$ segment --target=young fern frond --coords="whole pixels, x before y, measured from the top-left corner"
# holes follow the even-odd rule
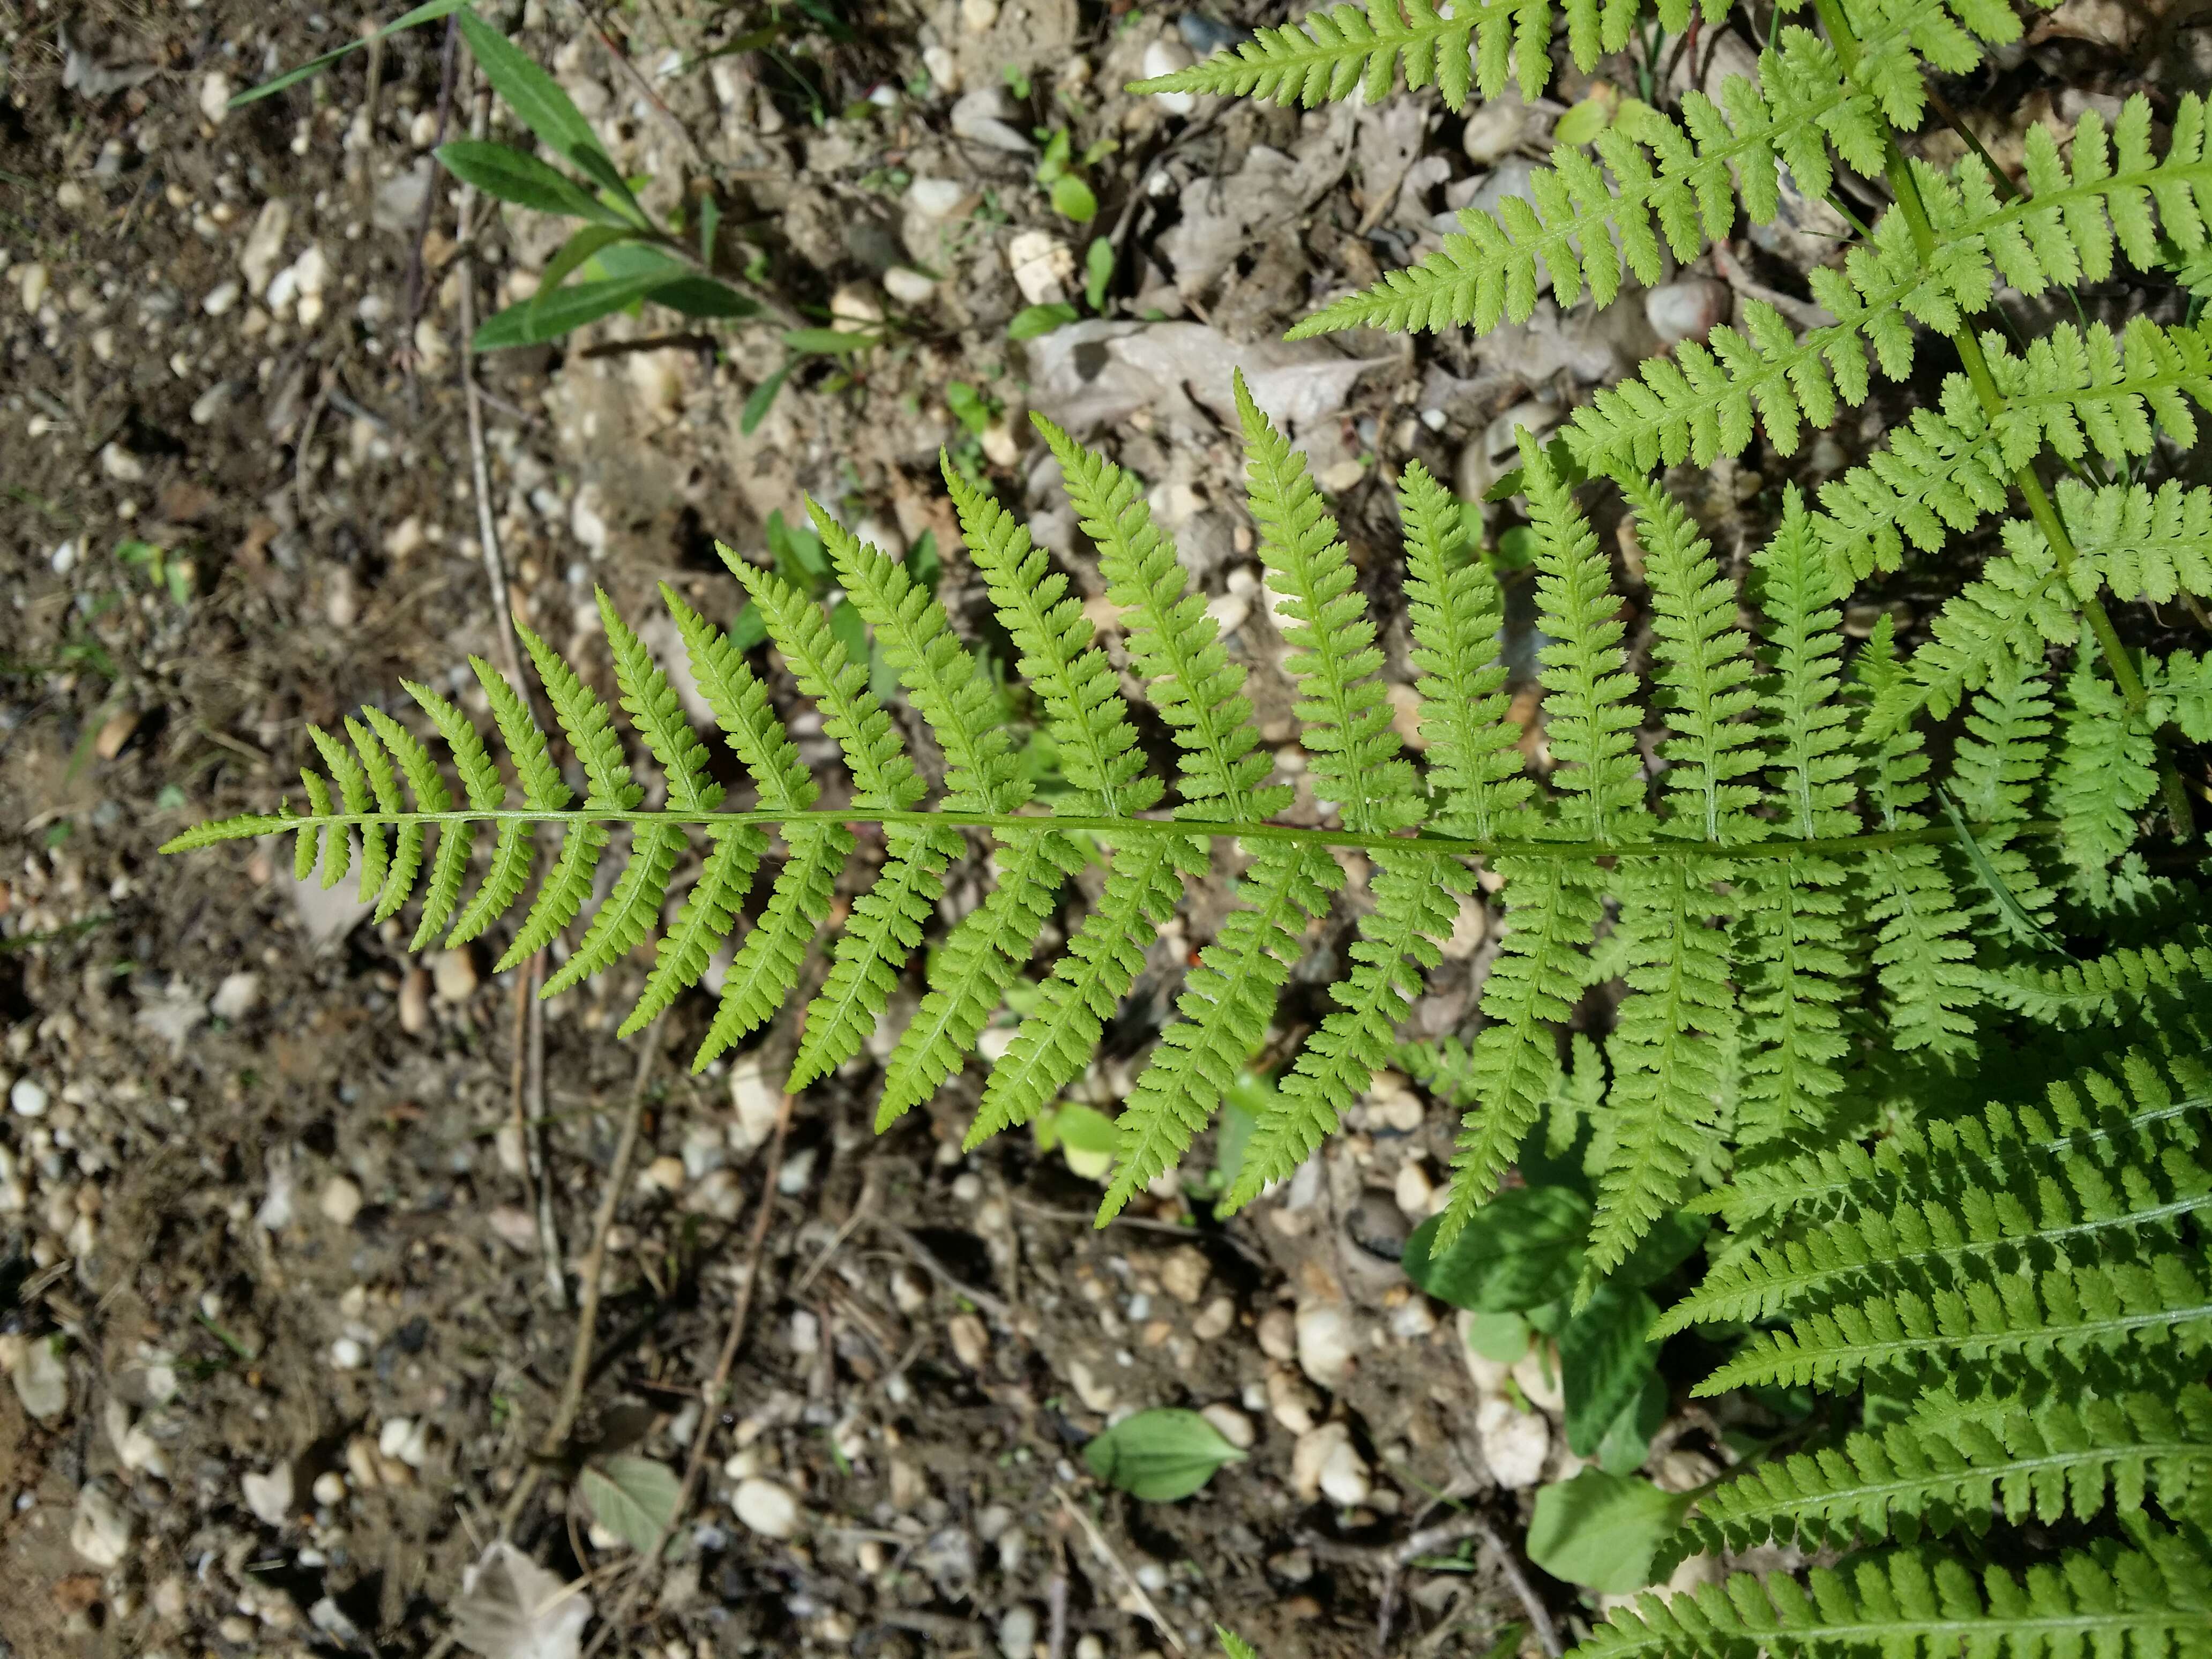
[[[2155,747],[2148,721],[2130,710],[2115,686],[2097,673],[2095,660],[2086,648],[2080,652],[2067,680],[2060,715],[2060,738],[2051,802],[2062,825],[2063,843],[2077,887],[2094,896],[2107,890],[2109,866],[2136,842],[2138,815],[2157,792]]]
[[[2034,1024],[2069,1029],[2116,1024],[2147,1002],[2168,995],[2195,997],[2205,994],[2202,982],[2212,979],[2212,946],[2200,928],[2191,930],[2193,937],[2148,947],[2116,949],[2102,957],[2051,967],[2037,964],[2009,965],[1989,971],[1981,982],[1989,1000],[2019,1013]]]

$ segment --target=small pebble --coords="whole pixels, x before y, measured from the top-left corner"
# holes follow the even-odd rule
[[[1407,1218],[1417,1223],[1425,1219],[1431,1212],[1435,1195],[1434,1183],[1419,1161],[1409,1161],[1400,1167],[1394,1186],[1394,1196],[1399,1207]]]
[[[289,1521],[295,1493],[294,1474],[289,1463],[281,1463],[264,1474],[247,1473],[241,1482],[244,1500],[249,1510],[266,1526],[282,1528]]]
[[[1728,284],[1712,277],[1683,277],[1647,291],[1643,299],[1646,317],[1660,342],[1668,345],[1685,339],[1704,340],[1713,328],[1730,319],[1734,295]]]
[[[1032,1650],[1036,1640],[1039,1620],[1036,1611],[1026,1603],[1018,1603],[1006,1611],[1000,1621],[998,1637],[1000,1651],[1004,1659],[1032,1659]]]
[[[1085,1407],[1092,1412],[1104,1413],[1111,1411],[1117,1400],[1117,1392],[1114,1386],[1099,1375],[1088,1362],[1079,1359],[1070,1362],[1068,1368],[1069,1381]]]
[[[386,1419],[378,1436],[378,1450],[381,1455],[419,1470],[425,1466],[429,1455],[429,1431],[427,1423],[406,1416]]]
[[[1235,1322],[1236,1310],[1234,1301],[1227,1296],[1217,1296],[1207,1303],[1193,1322],[1192,1331],[1194,1337],[1202,1341],[1214,1340],[1226,1334]]]
[[[9,1337],[0,1340],[23,1343],[11,1371],[11,1381],[24,1410],[39,1421],[51,1421],[60,1415],[67,1405],[69,1390],[67,1364],[52,1339]]]
[[[988,33],[995,24],[999,13],[998,0],[961,0],[959,9],[963,27],[969,33],[980,35]]]
[[[49,289],[48,268],[42,263],[33,261],[21,267],[16,273],[16,283],[22,308],[27,313],[37,313]]]
[[[918,306],[927,302],[934,295],[937,285],[936,281],[921,272],[905,266],[893,266],[884,274],[884,286],[890,297],[907,306]]]
[[[428,1028],[430,1018],[431,976],[426,970],[417,966],[410,968],[403,977],[398,997],[398,1015],[403,1031],[410,1036],[419,1035]]]
[[[222,981],[209,1004],[209,1012],[216,1018],[233,1022],[240,1019],[256,1006],[259,997],[260,981],[258,975],[248,970],[229,974]]]
[[[1295,1358],[1297,1351],[1297,1330],[1294,1316],[1289,1310],[1278,1306],[1268,1310],[1261,1317],[1258,1324],[1257,1339],[1263,1353],[1272,1359],[1288,1360]]]
[[[1522,1411],[1502,1395],[1485,1398],[1478,1407],[1474,1426],[1477,1439],[1493,1480],[1506,1490],[1522,1490],[1538,1484],[1550,1449],[1551,1431],[1548,1421],[1541,1413]]]
[[[228,76],[218,70],[209,73],[203,80],[198,94],[198,106],[205,119],[214,125],[221,125],[226,118],[233,90]]]
[[[1300,1308],[1295,1320],[1297,1358],[1301,1369],[1318,1386],[1333,1393],[1342,1386],[1353,1358],[1354,1336],[1351,1317],[1345,1309],[1336,1304],[1316,1303]]]
[[[775,1540],[788,1540],[798,1532],[800,1519],[798,1501],[790,1491],[775,1481],[756,1477],[740,1481],[733,1496],[733,1509],[738,1521],[755,1534]]]
[[[457,1006],[468,1000],[478,987],[478,977],[473,957],[466,947],[433,953],[428,958],[435,995],[441,1002]]]
[[[220,283],[206,295],[202,303],[203,309],[208,316],[218,318],[226,314],[236,306],[243,293],[242,284],[234,278]]]
[[[1234,1407],[1223,1403],[1215,1403],[1202,1408],[1201,1414],[1229,1443],[1241,1450],[1249,1450],[1255,1443],[1258,1431],[1249,1415]]]
[[[28,1078],[17,1079],[9,1091],[9,1102],[11,1109],[17,1115],[28,1118],[37,1118],[45,1115],[48,1107],[50,1097],[47,1090],[39,1083]]]
[[[939,219],[949,216],[969,192],[958,180],[926,176],[915,178],[908,186],[906,198],[915,210],[927,217]]]
[[[312,1486],[312,1494],[318,1505],[325,1508],[334,1508],[343,1502],[349,1492],[345,1477],[336,1471],[327,1471],[317,1477]]]
[[[988,1357],[989,1348],[988,1336],[981,1321],[974,1315],[960,1314],[947,1321],[947,1333],[955,1352],[961,1363],[972,1370],[980,1370]]]
[[[646,1169],[640,1178],[641,1186],[671,1194],[680,1192],[686,1184],[688,1174],[684,1160],[678,1157],[665,1155],[653,1160]]]
[[[363,1206],[363,1196],[358,1184],[343,1175],[332,1177],[323,1188],[319,1201],[319,1207],[325,1217],[340,1227],[350,1227]]]
[[[1141,78],[1148,80],[1174,75],[1193,66],[1196,61],[1195,54],[1184,43],[1169,39],[1156,40],[1147,46],[1141,62]],[[1188,117],[1195,108],[1196,96],[1188,93],[1164,93],[1153,94],[1156,104],[1164,113],[1175,117]]]
[[[70,1531],[70,1544],[77,1554],[102,1571],[118,1565],[128,1553],[135,1530],[135,1519],[98,1488],[88,1486],[79,1493]]]
[[[1462,149],[1468,160],[1479,167],[1491,167],[1518,146],[1528,122],[1528,110],[1517,98],[1505,96],[1482,101],[1470,109],[1462,137]]]
[[[729,1091],[735,1118],[729,1129],[729,1139],[734,1150],[751,1152],[769,1139],[780,1111],[781,1095],[768,1079],[757,1057],[740,1060],[732,1070]]]
[[[333,1341],[331,1349],[331,1363],[334,1368],[345,1370],[357,1370],[365,1362],[366,1355],[362,1343],[349,1337],[340,1337]]]

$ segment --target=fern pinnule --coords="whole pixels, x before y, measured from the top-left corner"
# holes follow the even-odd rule
[[[2117,1024],[2148,1001],[2167,994],[2201,997],[2203,981],[2212,980],[2212,942],[2207,942],[2199,928],[2189,937],[2145,947],[2119,947],[2100,957],[2050,965],[2040,963],[2009,964],[1986,971],[1982,982],[1989,999],[2022,1015],[2033,1023],[2069,1029],[2100,1024]]]
[[[337,807],[353,815],[370,811],[368,782],[360,764],[336,737],[319,727],[309,727],[310,737],[323,760],[331,779],[337,784]],[[387,851],[381,827],[373,824],[363,825],[361,895],[365,901],[382,884]],[[324,860],[323,886],[326,891],[341,883],[352,870],[351,832],[342,827],[334,827],[331,855]]]
[[[1982,1534],[1998,1516],[2009,1522],[2092,1521],[2108,1510],[2123,1516],[2138,1516],[2150,1498],[2170,1516],[2203,1516],[2212,1493],[2212,1390],[2197,1382],[2172,1397],[2142,1390],[2109,1397],[2014,1401],[1985,1415],[1936,1426],[1909,1419],[1876,1432],[1853,1433],[1835,1445],[1749,1467],[1701,1497],[1681,1540],[1684,1547],[1740,1551],[1771,1540],[1814,1549],[1893,1539],[1906,1545],[1956,1532]]]
[[[386,711],[371,706],[362,708],[363,718],[394,759],[417,812],[436,814],[451,810],[452,797],[428,748]],[[412,894],[418,881],[428,830],[423,823],[402,822],[396,840],[392,868],[371,921],[380,923],[397,913]],[[439,906],[449,911],[465,871],[467,840],[455,836],[458,826],[447,825],[441,830],[440,853],[427,889],[424,915],[427,921]],[[447,842],[456,842],[459,858],[449,858],[445,852]]]
[[[1996,1564],[1978,1568],[1948,1548],[1926,1546],[1861,1555],[1812,1570],[1804,1586],[1786,1573],[1741,1574],[1668,1598],[1648,1592],[1611,1614],[1576,1651],[1584,1659],[1728,1659],[1753,1652],[1799,1659],[1878,1644],[1881,1653],[1927,1659],[1963,1650],[1990,1659],[2025,1659],[2082,1651],[2141,1656],[2141,1659],[2202,1659],[2212,1623],[2212,1559],[2192,1537],[2145,1528],[2132,1547],[2102,1540],[2016,1570]]]
[[[2212,490],[2168,480],[2154,491],[2143,485],[2092,486],[2072,478],[2060,479],[2056,492],[2057,508],[2075,547],[2077,562],[2100,576],[2115,598],[2166,603],[2180,593],[2212,599]]]
[[[486,813],[504,806],[507,792],[479,733],[458,708],[428,687],[403,679],[402,687],[428,718],[452,754],[471,809]],[[477,828],[471,823],[447,823],[441,825],[439,845],[425,893],[423,910],[409,949],[421,951],[455,916],[473,851]],[[500,825],[490,868],[479,890],[488,894],[511,875],[512,884],[494,909],[503,909],[520,890],[528,866],[529,850],[525,827],[514,823]],[[448,949],[465,940],[457,922],[446,943]],[[489,921],[489,916],[474,925],[477,933]]]
[[[1382,659],[1348,556],[1303,460],[1256,406],[1240,372],[1233,386],[1249,456],[1252,500],[1269,587],[1284,601],[1279,614],[1291,652],[1283,665],[1302,693],[1297,707],[1317,794],[1335,802],[1346,827],[1380,836],[1418,823],[1424,811],[1376,675]],[[1371,891],[1376,908],[1360,921],[1350,972],[1334,991],[1340,1006],[1310,1037],[1253,1131],[1230,1203],[1245,1203],[1267,1182],[1290,1176],[1335,1127],[1394,1050],[1395,1028],[1406,1018],[1456,917],[1457,898],[1472,885],[1462,866],[1448,856],[1376,849]]]
[[[1553,832],[1598,842],[1642,828],[1642,784],[1632,734],[1642,720],[1620,642],[1625,630],[1597,539],[1544,450],[1524,431],[1521,435],[1524,489],[1536,539],[1540,626],[1552,641],[1540,653],[1554,789],[1561,797]],[[1474,1109],[1468,1114],[1455,1156],[1452,1195],[1436,1246],[1445,1248],[1492,1193],[1538,1112],[1558,1068],[1555,1029],[1583,992],[1590,970],[1585,948],[1596,935],[1602,910],[1602,876],[1581,861],[1498,859],[1507,908],[1501,951],[1483,987],[1481,1006],[1487,1022],[1474,1042]]]
[[[2051,799],[2061,823],[2061,846],[2077,885],[2092,895],[2106,890],[2110,865],[2136,842],[2138,816],[2157,793],[2156,752],[2153,735],[2142,714],[2130,708],[2114,685],[2097,672],[2097,661],[2086,639],[2066,679],[2060,708],[2058,750]]]

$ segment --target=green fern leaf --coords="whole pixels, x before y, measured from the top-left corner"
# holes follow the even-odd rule
[[[2117,949],[2099,958],[2051,966],[2018,964],[1985,972],[1982,983],[1990,1000],[2020,1013],[2035,1024],[2070,1029],[2120,1023],[2148,1001],[2170,993],[2190,997],[2204,995],[2198,982],[2212,978],[2212,946],[2195,930],[2196,936],[2147,947]]]
[[[427,687],[403,679],[402,687],[426,714],[453,755],[471,808],[483,812],[500,810],[507,801],[506,788],[478,732],[455,706]],[[474,847],[475,826],[465,822],[443,824],[417,929],[409,948],[418,952],[445,927],[457,908]],[[493,872],[512,861],[519,870],[510,902],[528,868],[526,845],[517,860],[508,850],[511,830],[516,844],[522,845],[520,825],[502,826],[495,843]],[[417,795],[427,811],[430,796],[417,784]]]
[[[2155,747],[2142,718],[2131,713],[2116,689],[2095,672],[2095,660],[2085,641],[2066,683],[2060,719],[2060,745],[2051,797],[2061,824],[2061,845],[2078,884],[2091,894],[2104,891],[2110,864],[2135,843],[2138,815],[2157,791]]]
[[[2212,598],[2212,491],[2168,481],[2154,492],[2144,485],[2093,488],[2071,478],[2060,480],[2057,491],[2058,510],[2076,550],[2077,564],[2100,574],[2116,598],[2166,603],[2182,592]]]

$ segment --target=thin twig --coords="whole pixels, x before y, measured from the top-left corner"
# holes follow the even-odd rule
[[[778,1115],[762,1167],[762,1193],[747,1247],[746,1267],[712,1377],[702,1395],[702,1410],[692,1441],[678,1498],[650,1549],[641,1553],[622,1601],[586,1650],[585,1659],[598,1653],[616,1631],[624,1631],[653,1566],[659,1561],[668,1540],[687,1510],[697,1489],[716,1420],[727,1397],[729,1380],[744,1336],[750,1312],[763,1272],[766,1236],[775,1211],[778,1179],[794,1098],[787,1092],[781,1097]]]
[[[710,171],[712,165],[686,125],[668,106],[642,70],[610,36],[595,5],[579,0],[579,9],[584,13],[603,48],[652,105],[682,143],[694,167],[703,172]]]
[[[1498,1559],[1503,1574],[1520,1601],[1538,1641],[1551,1659],[1559,1659],[1564,1650],[1549,1611],[1529,1578],[1518,1553],[1489,1516],[1468,1513],[1416,1533],[1398,1545],[1376,1547],[1353,1546],[1308,1533],[1300,1540],[1316,1555],[1333,1561],[1370,1567],[1385,1575],[1385,1594],[1378,1620],[1378,1640],[1386,1644],[1399,1574],[1417,1560],[1470,1537],[1491,1545]]]
[[[1047,1659],[1065,1659],[1067,1638],[1070,1585],[1067,1575],[1064,1543],[1055,1539],[1056,1566],[1048,1585],[1048,1638]]]
[[[1181,1637],[1127,1566],[1124,1564],[1098,1527],[1064,1489],[1055,1488],[1055,1495],[1082,1528],[1097,1556],[1111,1566],[1125,1583],[1143,1614],[1179,1654],[1189,1651]]]
[[[551,1186],[547,1170],[544,1146],[546,1113],[544,1003],[541,995],[545,973],[545,957],[542,951],[532,957],[524,975],[529,985],[526,1020],[529,1062],[525,1097],[525,1152],[537,1186],[535,1220],[549,1287],[556,1304],[566,1308],[567,1297],[562,1249],[553,1207]]]
[[[1013,1325],[1013,1308],[1004,1299],[973,1286],[955,1277],[908,1229],[880,1218],[873,1218],[878,1230],[896,1242],[921,1267],[947,1288],[994,1314],[1008,1328]]]
[[[514,995],[513,1051],[510,1075],[510,1116],[523,1153],[522,1174],[526,1209],[534,1216],[538,1208],[537,1161],[530,1156],[532,1142],[526,1095],[528,1067],[528,1011],[532,999],[533,975],[526,969],[517,975]]]
[[[606,1246],[637,1144],[647,1087],[657,1056],[663,1016],[656,1018],[645,1034],[626,1110],[593,1222],[591,1243],[580,1267],[577,1325],[567,1378],[538,1451],[541,1460],[557,1456],[573,1432],[592,1363]],[[539,1478],[542,1464],[534,1462],[525,1470],[500,1519],[501,1536],[510,1534]]]

